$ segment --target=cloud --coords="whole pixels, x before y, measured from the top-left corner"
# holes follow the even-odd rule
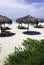
[[[0,12],[3,16],[4,15],[8,16],[12,18],[22,17],[20,16],[30,15],[41,18],[44,17],[44,13],[43,15],[44,11],[44,1],[43,3],[41,2],[37,3],[33,3],[29,4],[25,3],[25,0],[0,0]]]
[[[33,3],[37,3],[44,2],[44,0],[26,0],[24,1],[28,4]]]

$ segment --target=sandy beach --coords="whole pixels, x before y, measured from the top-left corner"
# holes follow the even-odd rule
[[[0,65],[3,65],[3,63],[5,59],[8,55],[9,54],[13,52],[14,52],[15,45],[17,47],[22,47],[23,48],[22,44],[20,43],[23,42],[23,39],[30,38],[39,40],[44,39],[44,28],[34,28],[33,26],[29,25],[29,31],[35,31],[41,33],[39,34],[34,34],[36,35],[32,34],[33,35],[29,34],[28,35],[23,33],[24,32],[28,30],[26,29],[19,29],[17,28],[18,24],[17,23],[13,23],[15,24],[10,25],[11,29],[10,31],[15,34],[13,36],[5,37],[0,37]],[[23,25],[26,26],[27,28],[27,25]],[[44,26],[44,23],[42,23],[43,24]]]

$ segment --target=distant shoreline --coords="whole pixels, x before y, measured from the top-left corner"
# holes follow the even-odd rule
[[[16,20],[14,19],[11,21],[14,23],[16,23]]]

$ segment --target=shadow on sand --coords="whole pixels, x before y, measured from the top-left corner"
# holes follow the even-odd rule
[[[27,27],[22,26],[18,26],[18,29],[27,29]]]
[[[4,30],[11,30],[11,28],[7,27],[5,27]]]
[[[40,32],[32,31],[27,31],[29,32],[26,31],[24,32],[23,33],[23,34],[30,35],[40,35],[41,33]]]
[[[5,34],[1,33],[0,32],[0,37],[10,37],[15,35],[15,33],[10,32],[6,32],[6,34],[4,33]]]
[[[38,26],[34,26],[34,28],[44,28],[44,27],[40,25]]]

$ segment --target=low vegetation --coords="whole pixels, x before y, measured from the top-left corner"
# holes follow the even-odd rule
[[[16,48],[15,46],[15,50],[14,53],[13,53],[9,55],[8,54],[8,59],[7,57],[4,63],[4,65],[44,65],[44,40],[40,40],[40,41],[27,38],[29,39],[25,40],[24,40],[22,44],[23,44],[24,48],[25,49],[20,48]]]

